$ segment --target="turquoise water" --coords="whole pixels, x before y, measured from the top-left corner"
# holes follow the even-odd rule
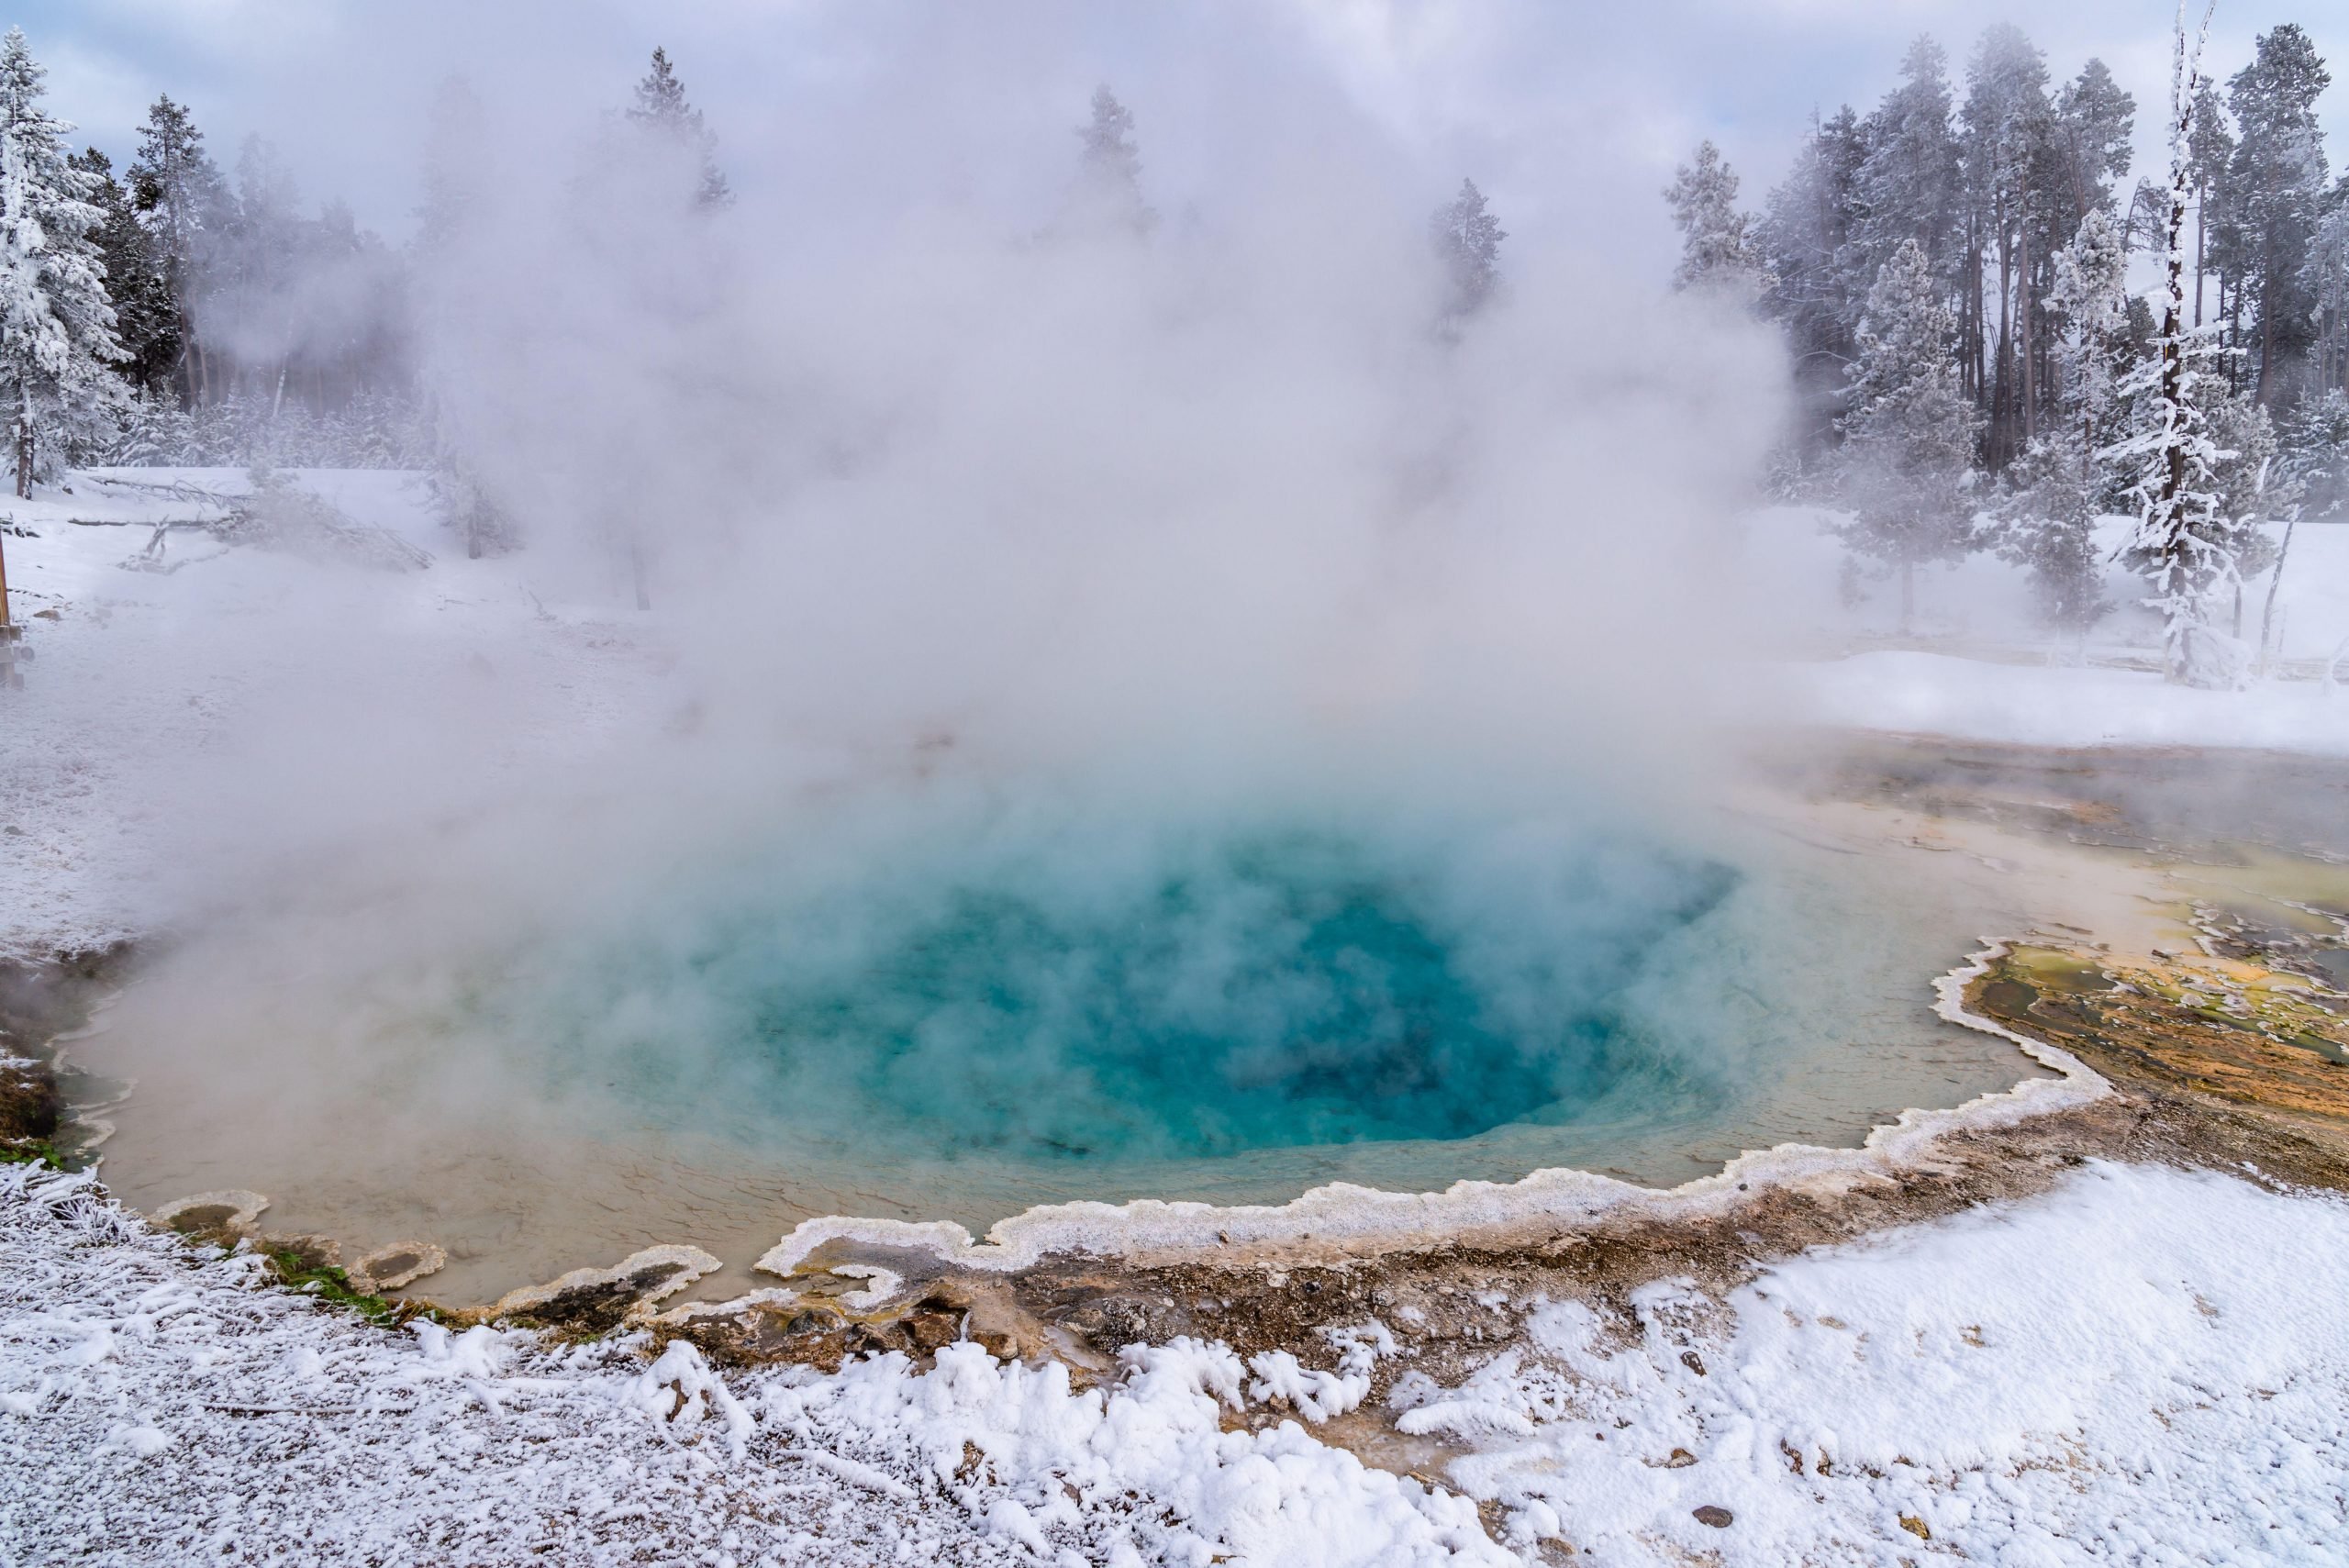
[[[481,995],[498,1039],[537,1040],[547,1091],[595,1104],[631,1125],[719,1137],[769,1157],[829,1164],[985,1162],[994,1177],[1025,1166],[1051,1191],[1085,1191],[1085,1173],[1372,1144],[1444,1142],[1598,1118],[1694,1117],[1730,1090],[1729,1064],[1668,1017],[1653,982],[1686,956],[1742,880],[1730,866],[1624,835],[1521,821],[1438,824],[1395,817],[1306,828],[1277,818],[1141,822],[1083,812],[1055,818],[980,808],[877,840],[851,828],[830,852],[794,852],[661,891],[650,918],[540,955]]]

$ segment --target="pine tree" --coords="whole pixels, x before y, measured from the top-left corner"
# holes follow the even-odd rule
[[[2194,128],[2189,139],[2188,164],[2195,193],[2196,228],[2192,324],[2199,328],[2205,325],[2205,281],[2210,264],[2213,236],[2224,227],[2219,206],[2235,143],[2214,84],[2206,80],[2199,87],[2192,107]]]
[[[1843,489],[1855,515],[1842,535],[1851,548],[1896,570],[1900,579],[1900,622],[1904,633],[1914,624],[1914,569],[1930,562],[1959,560],[1977,543],[1966,488],[1977,435],[1975,413],[1958,388],[1953,356],[1956,323],[1921,243],[1912,239],[1897,250],[1870,292],[1854,370],[1841,465]]]
[[[1753,232],[1766,282],[1762,308],[1786,330],[1807,417],[1799,437],[1809,458],[1831,437],[1845,393],[1865,290],[1855,280],[1852,235],[1856,217],[1858,172],[1865,156],[1857,117],[1847,106],[1827,121],[1815,120],[1786,182],[1772,192]]]
[[[91,234],[105,269],[108,296],[117,315],[117,336],[126,355],[120,373],[146,395],[169,395],[168,379],[180,356],[179,321],[167,284],[154,256],[151,239],[139,220],[128,192],[115,177],[111,161],[99,149],[88,148],[72,161],[95,182],[91,199],[104,216]]]
[[[2094,543],[2093,528],[2099,508],[2099,476],[2077,433],[2065,431],[2034,440],[2002,476],[2002,495],[1997,509],[1996,545],[1998,555],[2028,570],[2036,611],[2043,623],[2058,633],[2079,639],[2113,607],[2102,588],[2102,560]]]
[[[1069,221],[1079,230],[1105,233],[1146,234],[1156,225],[1156,216],[1144,200],[1141,182],[1141,161],[1136,139],[1134,116],[1106,83],[1097,87],[1090,103],[1088,120],[1076,130],[1080,145],[1077,179],[1070,199]]]
[[[1674,183],[1664,194],[1683,239],[1683,257],[1675,276],[1675,286],[1684,289],[1698,285],[1738,291],[1751,291],[1759,282],[1758,252],[1747,234],[1750,218],[1735,206],[1740,182],[1709,139],[1700,143],[1691,161],[1676,168]]]
[[[1943,49],[1928,36],[1911,43],[1900,65],[1902,82],[1867,118],[1862,130],[1866,153],[1855,177],[1857,215],[1853,238],[1861,275],[1873,280],[1904,243],[1916,241],[1937,275],[1948,275],[1954,265],[1958,235],[1961,149],[1952,125],[1952,99]]]
[[[2117,488],[2115,473],[2098,455],[2125,435],[2121,386],[2134,359],[2126,278],[2128,256],[2118,228],[2102,208],[2091,206],[2071,242],[2056,254],[2046,300],[2059,420],[2027,446],[2004,473],[1997,521],[1997,550],[2003,558],[2027,568],[2041,620],[2060,634],[2079,638],[2111,608],[2102,590],[2101,562],[2093,541],[2093,523]]]
[[[335,336],[340,323],[307,319],[307,310],[323,296],[307,285],[325,279],[361,242],[346,211],[340,219],[309,220],[291,169],[273,144],[256,133],[246,138],[239,149],[233,190],[222,197],[206,231],[203,266],[194,297],[207,328],[203,375],[215,406],[240,397],[265,415],[259,428],[265,438],[282,414],[296,356],[313,339]]]
[[[2182,0],[2175,32],[2169,122],[2170,172],[2161,261],[2160,321],[2152,353],[2140,361],[2121,390],[2132,405],[2131,435],[2108,451],[2110,460],[2129,467],[2129,497],[2139,516],[2126,554],[2145,575],[2153,591],[2145,604],[2164,617],[2165,674],[2173,683],[2210,687],[2233,687],[2245,674],[2242,650],[2218,631],[2211,618],[2217,603],[2238,589],[2241,579],[2233,528],[2220,513],[2214,477],[2222,454],[2211,433],[2210,406],[2221,395],[2218,374],[2209,367],[2219,351],[2208,335],[2187,324],[2185,213],[2195,186],[2191,140],[2208,28],[2189,45]]]
[[[2110,210],[2113,202],[2112,183],[2125,177],[2131,166],[2135,103],[2132,95],[2121,88],[2103,61],[2090,58],[2076,79],[2056,95],[2051,128],[2059,177],[2054,193],[2065,234],[2074,231],[2092,210]]]
[[[2314,105],[2332,79],[2304,30],[2287,23],[2257,39],[2254,60],[2230,82],[2229,101],[2240,134],[2228,165],[2226,212],[2233,289],[2250,316],[2248,339],[2238,340],[2252,351],[2256,393],[2270,406],[2297,397],[2313,345],[2316,306],[2306,287],[2305,270],[2322,215],[2327,170]]]
[[[2315,315],[2316,337],[2310,379],[2311,389],[2349,390],[2349,173],[2343,174],[2322,202],[2299,282]]]
[[[2055,258],[2046,302],[2052,336],[2051,355],[2057,383],[2056,402],[2066,438],[2076,439],[2084,465],[2094,454],[2123,439],[2125,409],[2119,391],[2135,359],[2127,283],[2128,252],[2118,228],[2103,209],[2090,208],[2071,241]]]
[[[199,333],[196,306],[207,281],[205,275],[212,244],[226,223],[228,204],[225,183],[204,149],[204,138],[186,109],[165,95],[160,96],[140,130],[139,152],[126,172],[133,203],[150,239],[152,252],[175,317],[180,354],[173,374],[183,402],[194,406],[212,400],[208,359]]]
[[[2279,463],[2290,480],[2301,488],[2310,517],[2331,517],[2349,506],[2349,393],[2335,387],[2304,400],[2287,415],[2277,432],[2280,450]]]
[[[2272,565],[2274,550],[2263,526],[2294,508],[2303,497],[2298,479],[2279,467],[2281,441],[2272,416],[2254,396],[2241,393],[2215,402],[2210,411],[2211,439],[2217,453],[2211,468],[2212,511],[2228,531],[2238,583],[2256,576]],[[2238,606],[2232,634],[2242,636]]]
[[[636,85],[633,104],[625,111],[628,121],[645,132],[684,150],[696,161],[698,174],[694,201],[702,207],[719,207],[732,203],[731,189],[715,160],[716,135],[707,129],[702,112],[690,105],[663,47],[655,47],[647,75]]]
[[[2044,57],[2017,28],[2001,24],[1985,30],[1969,67],[1969,91],[1964,111],[1969,215],[1980,260],[1975,276],[1995,261],[1997,286],[1995,335],[1979,287],[1973,330],[1976,397],[1988,415],[1985,455],[1991,469],[2000,468],[2036,434],[2040,400],[2033,328],[2039,304],[2033,284],[2051,250],[2044,239],[2046,150],[2052,117]]]
[[[1471,179],[1464,178],[1458,195],[1432,217],[1431,231],[1436,251],[1445,269],[1451,285],[1444,317],[1453,323],[1477,312],[1489,300],[1498,284],[1497,250],[1507,235],[1487,208],[1486,197]]]
[[[128,401],[124,384],[110,367],[122,358],[97,245],[91,236],[105,216],[92,201],[96,180],[69,159],[64,143],[72,127],[48,115],[40,105],[44,70],[33,60],[23,31],[12,28],[0,42],[0,406],[7,408],[16,447],[17,494],[28,498],[36,473],[53,471],[72,443],[99,439]]]

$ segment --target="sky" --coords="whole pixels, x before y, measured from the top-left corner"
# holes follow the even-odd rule
[[[452,71],[548,119],[587,123],[599,107],[623,102],[652,44],[664,44],[721,140],[721,158],[736,187],[824,190],[892,174],[894,153],[872,141],[922,140],[925,118],[971,162],[1065,143],[1096,80],[1115,83],[1136,111],[1154,200],[1179,211],[1232,151],[1216,134],[1228,98],[1253,78],[1294,83],[1299,61],[1423,171],[1431,195],[1472,173],[1515,231],[1588,225],[1595,211],[1634,214],[1622,243],[1668,257],[1674,244],[1656,192],[1698,138],[1720,141],[1755,206],[1786,166],[1811,109],[1870,104],[1893,83],[1905,45],[1921,31],[1942,39],[1959,71],[1973,39],[1990,22],[2019,19],[2062,77],[2099,55],[2139,100],[2140,173],[2154,165],[2171,12],[2157,0],[2076,0],[2028,8],[1981,0],[1656,0],[1637,6],[1561,0],[1205,0],[1166,5],[1058,0],[967,8],[890,0],[20,0],[14,14],[51,71],[52,107],[120,160],[150,100],[166,91],[192,106],[224,164],[254,130],[278,140],[312,198],[340,194],[368,225],[396,239],[412,225],[417,134],[433,87]],[[2210,64],[2222,78],[2248,59],[2255,32],[2297,20],[2343,65],[2321,107],[2337,138],[2349,127],[2349,0],[2220,3]],[[860,148],[823,109],[859,98]],[[990,142],[959,129],[981,118],[1019,131]],[[873,107],[876,82],[902,101],[892,126]]]

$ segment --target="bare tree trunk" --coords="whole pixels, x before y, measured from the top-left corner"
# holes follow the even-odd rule
[[[641,612],[651,610],[651,604],[643,554],[640,544],[632,535],[629,545],[637,610]]]
[[[2171,175],[2165,232],[2159,395],[2165,409],[2179,409],[2186,385],[2183,224],[2188,193],[2186,149],[2201,54],[2199,46],[2189,65],[2187,49],[2184,4],[2181,0],[2177,21],[2171,103]],[[2161,520],[2161,550],[2172,561],[2170,583],[2183,568],[2187,546],[2181,521],[2188,452],[2182,417],[2175,420],[2164,451],[2163,481],[2154,513]],[[2165,679],[2173,682],[2185,680],[2194,654],[2188,645],[2205,607],[2197,603],[2191,617],[2182,621],[2176,609],[2168,610],[2165,639]]]
[[[2199,329],[2203,324],[2203,288],[2205,270],[2205,241],[2207,226],[2205,218],[2208,196],[2207,182],[2198,188],[2197,204],[2197,246],[2196,250],[2194,325]]]
[[[1995,215],[1998,227],[2000,306],[2000,327],[1997,352],[1991,417],[1990,464],[1994,469],[2003,467],[2010,435],[2012,384],[2012,313],[2013,258],[2012,240],[2005,223],[2005,203],[2001,196]]]
[[[16,487],[19,499],[31,500],[34,449],[34,431],[28,407],[20,414],[17,428],[17,466]]]
[[[2228,344],[2231,349],[2240,348],[2242,334],[2242,287],[2237,284],[2232,290],[2232,313],[2228,334]],[[2239,391],[2241,354],[2231,352],[2226,357],[2230,395]]]
[[[2273,289],[2264,287],[2261,319],[2261,344],[2258,369],[2254,386],[2254,399],[2265,405],[2268,400],[2269,374],[2274,354],[2274,310],[2271,298]]]
[[[2283,572],[2296,529],[2299,508],[2296,506],[2290,509],[2287,520],[2287,529],[2273,568],[2263,610],[2258,669],[2263,677],[2268,673],[2271,655],[2270,639],[2277,595]]]
[[[2028,224],[2021,227],[2020,240],[2021,260],[2018,276],[2019,302],[2018,314],[2021,351],[2022,430],[2025,445],[2036,435],[2037,384],[2036,366],[2032,328],[2031,263]]]

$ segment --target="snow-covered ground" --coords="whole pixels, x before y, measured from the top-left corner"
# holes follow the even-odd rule
[[[1840,515],[1810,506],[1765,507],[1746,520],[1735,572],[1778,627],[1824,644],[1856,638],[1893,638],[1899,630],[1897,579],[1862,577],[1857,603],[1846,603],[1842,587],[1844,548],[1828,530]],[[2026,573],[1991,553],[1976,553],[1955,564],[1921,567],[1916,573],[1915,638],[2036,662],[2059,651],[2033,616]],[[2303,523],[2295,532],[2276,595],[2274,646],[2286,662],[2306,664],[2337,650],[2349,636],[2349,519]],[[2084,652],[2092,660],[2144,657],[2158,645],[2158,619],[2143,606],[2145,584],[2111,559],[2131,528],[2127,519],[2108,517],[2099,523],[2095,540],[2104,566],[2104,595],[2114,607],[2088,636]],[[2243,636],[2257,640],[2272,576],[2264,573],[2244,584]],[[2271,539],[2282,540],[2282,526],[2269,526]]]
[[[0,1562],[596,1562],[1408,1563],[1574,1560],[1598,1562],[2338,1562],[2349,1525],[2349,1205],[2212,1175],[2097,1165],[2040,1197],[1784,1262],[1716,1308],[1671,1285],[1643,1291],[1629,1339],[1574,1304],[1500,1299],[1491,1310],[1526,1336],[1455,1388],[1399,1368],[1398,1423],[1428,1441],[1423,1481],[1371,1469],[1297,1422],[1248,1429],[1281,1388],[1330,1414],[1361,1399],[1375,1325],[1307,1369],[1195,1344],[1137,1348],[1112,1386],[1073,1393],[1060,1369],[1004,1367],[963,1346],[925,1374],[886,1357],[825,1378],[797,1370],[718,1375],[683,1347],[649,1362],[629,1342],[570,1348],[510,1332],[386,1332],[258,1284],[250,1259],[192,1257],[78,1180],[0,1169]],[[223,804],[267,710],[334,702],[369,714],[384,747],[414,748],[451,715],[534,755],[585,756],[665,698],[657,622],[632,617],[616,584],[561,580],[538,555],[466,562],[407,475],[319,473],[302,480],[437,556],[429,571],[393,574],[173,535],[161,570],[127,569],[173,501],[86,481],[29,505],[1,503],[11,586],[37,659],[0,714],[0,950],[43,951],[110,940],[185,906],[181,833],[188,812],[260,814],[250,841],[300,828],[287,793]],[[1924,578],[1926,650],[1881,650],[1800,667],[1807,716],[1855,725],[2077,743],[2178,741],[2341,751],[2349,706],[2306,680],[2230,697],[2175,691],[2128,669],[2035,664],[2019,579],[1994,562]],[[1846,611],[1813,517],[1782,509],[1755,524],[1756,591],[1792,635],[1846,648],[1886,630],[1883,600]],[[2286,590],[2288,654],[2310,660],[2349,629],[2349,528],[2304,529]],[[2142,649],[2151,628],[2131,611],[2089,650],[2110,660]],[[363,758],[338,760],[331,787],[364,796]],[[423,811],[412,766],[384,811]],[[226,491],[239,474],[176,476]]]
[[[424,767],[370,767],[354,745],[379,746],[388,761],[411,754],[451,723],[473,725],[540,755],[593,752],[653,681],[645,634],[612,594],[584,594],[530,554],[470,562],[434,513],[421,475],[387,472],[293,472],[287,477],[435,557],[429,569],[398,573],[255,548],[227,549],[198,528],[173,528],[154,554],[157,519],[216,517],[221,508],[171,493],[179,486],[234,495],[248,488],[241,470],[128,469],[74,476],[70,491],[44,487],[31,503],[0,495],[0,520],[13,616],[25,628],[24,689],[6,694],[0,728],[0,954],[97,948],[161,919],[165,901],[201,895],[187,886],[190,817],[201,815],[211,840],[242,824],[276,831],[257,817],[299,806],[299,795],[259,796],[233,746],[302,751],[267,734],[267,714],[366,714],[367,727],[342,726],[330,773],[317,793],[349,809],[377,776],[402,793],[386,810],[430,809],[412,794]]]
[[[1281,1389],[1314,1384],[1325,1416],[1352,1407],[1383,1335],[1367,1323],[1313,1380],[1291,1363],[1190,1342],[1132,1349],[1111,1385],[1074,1393],[1062,1368],[1008,1366],[959,1345],[921,1373],[893,1353],[822,1378],[802,1370],[719,1373],[682,1343],[649,1362],[626,1342],[565,1349],[516,1331],[381,1330],[256,1283],[250,1258],[194,1259],[72,1178],[0,1171],[0,1543],[9,1562],[521,1562],[1253,1564],[1265,1568],[1561,1560],[1564,1543],[1596,1564],[1988,1562],[2333,1564],[2349,1525],[2349,1204],[2159,1169],[2090,1165],[2043,1197],[1809,1255],[1769,1271],[1718,1310],[1670,1283],[1640,1293],[1637,1336],[1622,1340],[1577,1304],[1495,1301],[1496,1322],[1524,1320],[1527,1341],[1453,1388],[1404,1370],[1392,1396],[1403,1429],[1464,1449],[1435,1485],[1367,1467],[1289,1418],[1257,1430],[1223,1429]]]
[[[2337,689],[2311,680],[2262,682],[2241,693],[2205,691],[2167,684],[2155,673],[2111,668],[2008,663],[1919,651],[1882,649],[1821,663],[1805,670],[1806,718],[1832,726],[1948,735],[1965,739],[2059,746],[2195,746],[2269,749],[2335,755],[2349,754],[2349,685]]]
[[[2054,745],[2195,745],[2349,753],[2349,693],[2320,679],[2318,672],[2338,658],[2337,682],[2349,687],[2349,523],[2304,524],[2296,532],[2275,597],[2274,677],[2242,694],[2212,693],[2167,685],[2151,666],[2158,657],[2159,624],[2143,606],[2143,585],[2116,564],[2106,567],[2106,594],[2116,608],[2080,646],[2060,645],[2033,622],[2024,573],[1989,554],[1919,572],[1914,635],[1898,636],[1897,587],[1889,581],[1869,583],[1859,604],[1843,604],[1837,588],[1841,547],[1822,528],[1830,515],[1807,507],[1775,507],[1753,518],[1745,550],[1753,590],[1778,630],[1797,638],[1814,657],[1792,669],[1793,718],[1832,726],[1945,734],[1965,739]],[[2272,580],[2263,573],[2245,587],[2244,635],[2256,640]],[[2121,543],[2124,524],[2107,518],[2099,543],[2107,557]]]

